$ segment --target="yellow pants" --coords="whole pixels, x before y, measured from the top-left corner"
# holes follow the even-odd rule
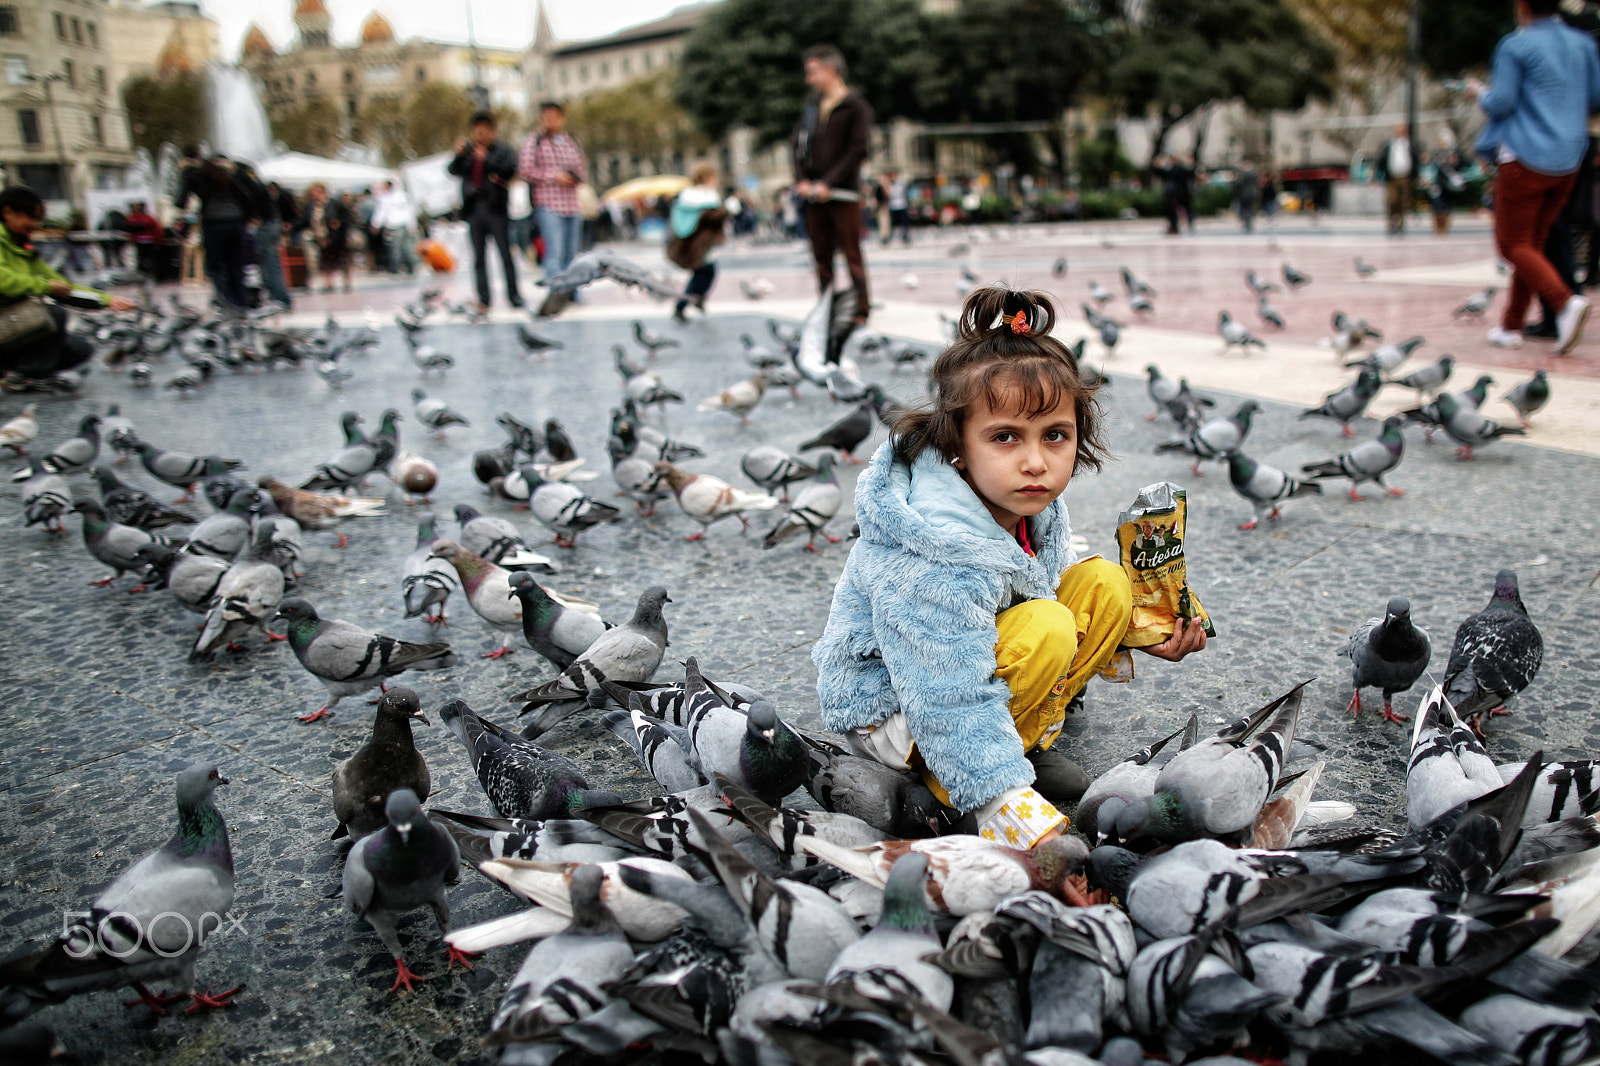
[[[1103,558],[1089,558],[1069,568],[1062,577],[1055,600],[1028,600],[998,615],[997,674],[1011,689],[1009,708],[1025,751],[1050,748],[1063,726],[1066,705],[1083,690],[1092,676],[1108,666],[1126,633],[1132,614],[1132,594],[1129,580],[1121,565]],[[940,802],[949,803],[948,793],[916,758],[915,764]]]

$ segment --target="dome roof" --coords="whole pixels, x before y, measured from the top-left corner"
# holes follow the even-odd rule
[[[274,55],[275,51],[270,41],[262,30],[256,25],[252,23],[248,28],[242,46],[242,53],[247,56],[254,55]]]
[[[164,48],[159,58],[158,68],[162,75],[181,73],[193,73],[194,64],[176,30]],[[247,37],[246,48],[248,50],[250,43]]]
[[[362,44],[377,44],[390,43],[394,41],[394,34],[390,24],[380,13],[374,12],[367,17],[362,26],[361,35]]]
[[[297,21],[310,18],[327,18],[329,14],[323,0],[296,0],[295,4],[294,17]]]

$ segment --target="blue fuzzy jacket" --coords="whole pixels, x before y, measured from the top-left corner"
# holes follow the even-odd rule
[[[856,484],[855,510],[862,531],[838,583],[826,629],[813,649],[823,721],[829,729],[841,732],[878,725],[897,711],[903,712],[919,753],[960,810],[971,810],[1035,778],[1008,711],[1009,687],[996,677],[997,614],[1026,599],[1054,598],[1062,573],[1077,560],[1069,547],[1070,525],[1066,507],[1059,498],[1030,523],[1033,558],[998,525],[969,485],[934,449],[926,449],[911,468],[895,459],[890,441],[881,445]]]

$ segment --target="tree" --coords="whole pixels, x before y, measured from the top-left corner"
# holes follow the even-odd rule
[[[288,150],[326,157],[335,154],[344,138],[343,123],[339,109],[325,98],[316,95],[301,104],[282,107],[270,116],[274,138],[283,142]]]
[[[616,89],[595,93],[573,103],[569,111],[569,125],[592,160],[605,155],[623,155],[658,161],[673,155],[689,155],[705,151],[709,143],[672,96],[674,74],[668,69],[663,69]]]
[[[404,109],[399,99],[391,96],[372,97],[360,111],[353,136],[362,143],[378,148],[386,164],[392,167],[403,161],[412,154],[407,134]]]
[[[475,108],[467,91],[461,87],[435,82],[424,85],[413,94],[404,107],[405,139],[410,151],[420,158],[448,150],[470,133],[470,120]]]
[[[206,111],[204,86],[201,78],[190,72],[176,72],[160,78],[138,75],[127,79],[123,84],[121,93],[134,144],[156,155],[163,142],[181,146],[200,142],[206,135]]]
[[[1147,0],[1142,17],[1110,71],[1111,86],[1122,96],[1130,114],[1158,113],[1160,124],[1152,146],[1151,160],[1163,153],[1171,129],[1208,104],[1238,100],[1254,111],[1300,109],[1311,97],[1325,97],[1329,91],[1328,77],[1334,66],[1334,51],[1279,0]]]
[[[1287,0],[1288,6],[1309,26],[1335,48],[1339,55],[1341,76],[1352,71],[1359,76],[1378,74],[1393,76],[1402,73],[1406,62],[1408,23],[1408,4],[1387,0]]]
[[[1517,28],[1510,5],[1502,0],[1418,0],[1421,6],[1421,51],[1423,64],[1437,77],[1452,77],[1464,71],[1488,68],[1497,40]]]

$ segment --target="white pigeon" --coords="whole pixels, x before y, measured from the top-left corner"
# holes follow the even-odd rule
[[[744,512],[773,510],[780,502],[770,495],[737,488],[713,476],[687,473],[663,459],[655,464],[655,471],[665,475],[683,512],[702,525],[701,531],[686,538],[690,540],[702,540],[709,525],[727,516],[737,515],[745,528],[749,526]]]
[[[763,371],[751,379],[737,383],[718,395],[704,399],[696,406],[699,411],[725,410],[740,417],[742,424],[749,425],[748,415],[761,401],[767,386],[767,375]]]
[[[15,455],[23,456],[28,453],[23,446],[35,438],[38,431],[38,424],[35,416],[36,404],[28,403],[20,414],[0,426],[0,448],[10,448]]]

